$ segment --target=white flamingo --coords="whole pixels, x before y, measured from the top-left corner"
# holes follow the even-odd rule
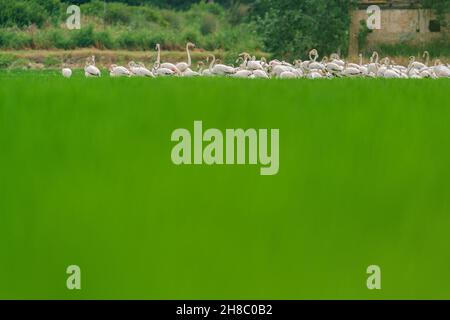
[[[299,76],[295,73],[289,70],[285,71],[283,71],[279,76],[280,79],[293,79],[298,77]]]
[[[254,78],[260,78],[269,79],[269,77],[267,73],[263,70],[256,70],[252,72],[254,73],[253,74]]]
[[[186,71],[187,69],[191,67],[191,57],[189,49],[190,47],[195,48],[195,44],[188,42],[186,45],[186,49],[188,61],[186,62],[180,62],[175,65],[176,68],[182,73]]]
[[[187,68],[183,73],[182,71],[182,76],[185,77],[197,77],[201,75],[199,72],[194,71],[189,68]]]
[[[95,56],[91,56],[91,57],[87,59],[84,70],[85,72],[85,76],[88,77],[99,77],[101,76],[101,72],[100,71],[95,65]]]
[[[149,70],[147,69],[143,63],[135,63],[134,61],[130,61],[128,65],[130,72],[131,70],[132,75],[140,77],[150,77],[154,78],[155,77],[153,73]]]
[[[433,68],[434,72],[436,75],[436,77],[441,78],[450,77],[450,68],[446,66],[438,59],[437,59]]]
[[[242,70],[238,70],[231,76],[233,77],[242,78],[246,78],[250,77],[253,73],[253,72],[249,70],[244,69]]]
[[[214,54],[210,54],[207,61],[209,61],[210,56],[212,58],[211,62],[209,66],[210,73],[214,75],[222,75],[220,76],[226,75],[230,75],[235,73],[235,69],[233,67],[222,64],[215,64],[216,60],[216,58]]]
[[[112,65],[111,65],[109,69],[111,78],[112,77],[130,77],[132,74],[128,69],[122,66],[118,66],[114,64]]]
[[[204,63],[203,61],[199,61],[198,64],[198,70],[197,72],[202,76],[212,76],[212,74],[211,74],[209,69],[205,69],[204,71]],[[207,60],[208,62],[208,59]]]
[[[72,75],[72,71],[71,69],[67,67],[63,67],[62,72],[63,77],[68,78],[70,78]]]
[[[240,56],[243,57],[244,61],[245,68],[249,70],[263,70],[263,65],[261,61],[256,61],[256,57],[251,57],[249,53],[243,52],[245,53],[241,53]]]
[[[171,70],[174,74],[180,75],[181,73],[180,71],[174,64],[170,63],[162,63],[160,62],[161,56],[161,51],[160,44],[157,44],[156,47],[157,52],[158,50],[157,56],[157,60],[156,65],[158,65],[158,68]]]

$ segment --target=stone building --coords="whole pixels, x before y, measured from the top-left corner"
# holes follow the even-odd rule
[[[361,31],[361,21],[365,21],[368,19],[367,8],[371,5],[378,5],[381,10],[381,29],[368,33],[365,43],[367,47],[371,47],[381,44],[392,44],[405,43],[413,45],[422,45],[426,43],[449,35],[449,29],[441,25],[432,10],[421,8],[417,0],[360,0],[358,8],[351,13],[351,18],[349,50],[349,55],[356,55],[359,53],[358,42],[358,36]]]

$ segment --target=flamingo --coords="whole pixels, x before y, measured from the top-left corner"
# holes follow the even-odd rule
[[[188,42],[186,45],[186,49],[188,60],[188,62],[181,62],[176,64],[175,67],[182,73],[186,71],[187,69],[191,67],[191,56],[189,50],[190,47],[195,48],[195,44]]]
[[[156,46],[156,50],[158,51],[156,64],[158,65],[158,68],[167,69],[171,70],[174,74],[180,75],[181,73],[180,71],[174,64],[170,63],[162,63],[162,65],[160,61],[161,57],[161,53],[160,44],[157,44]]]
[[[335,53],[331,54],[330,57],[331,61],[341,66],[342,67],[346,66],[345,65],[345,61],[344,61],[340,58],[339,54]]]
[[[72,70],[64,65],[63,64],[62,72],[61,70],[63,77],[68,78],[70,78],[72,75]]]
[[[161,68],[159,64],[155,63],[154,68],[153,67],[152,73],[156,76],[174,76],[176,73],[170,69],[166,68]]]
[[[183,73],[182,71],[182,76],[185,77],[195,77],[200,76],[200,73],[192,70],[189,68],[187,68]]]
[[[131,70],[132,75],[140,77],[150,77],[154,78],[155,77],[153,73],[149,70],[147,69],[143,63],[135,63],[134,61],[130,61],[128,65],[130,72]]]
[[[263,70],[256,70],[252,72],[254,73],[253,74],[254,78],[261,78],[268,79],[269,77],[267,73]]]
[[[321,72],[319,71],[311,71],[313,72],[309,72],[306,77],[309,79],[318,79],[323,78],[323,76]]]
[[[243,70],[239,70],[235,72],[232,76],[234,77],[241,78],[247,78],[251,76],[253,74],[252,71],[244,69]]]
[[[346,63],[345,68],[341,71],[340,75],[348,77],[353,77],[358,76],[362,73],[361,72],[358,66],[358,65]]]
[[[450,68],[442,64],[440,60],[438,58],[435,62],[435,66],[433,68],[434,72],[438,78],[450,77]]]
[[[210,76],[212,75],[209,70],[210,69],[203,70],[204,68],[204,63],[203,61],[199,61],[197,65],[198,70],[197,72],[202,76]]]
[[[375,75],[378,71],[379,66],[378,61],[379,57],[378,52],[374,51],[371,57],[370,56],[370,61],[368,65],[367,66],[368,72],[369,74],[373,74]]]
[[[92,57],[88,58],[87,59],[84,70],[85,72],[85,76],[88,77],[99,77],[101,76],[101,72],[100,71],[95,65],[95,56],[90,56]]]
[[[251,57],[248,53],[244,52],[239,55],[244,57],[244,60],[245,68],[249,70],[263,70],[263,67],[261,62],[260,61],[256,61],[256,57]]]
[[[385,78],[400,78],[401,76],[399,73],[399,72],[392,68],[392,64],[391,66],[389,57],[384,59],[385,63],[385,67],[386,67],[382,72],[382,76]]]
[[[296,73],[290,70],[286,70],[286,71],[281,72],[279,76],[280,79],[291,79],[296,78],[299,76]]]
[[[118,66],[114,64],[112,65],[111,65],[109,69],[111,78],[112,77],[131,77],[132,73],[129,70],[122,66]]]
[[[214,54],[209,54],[207,62],[211,56],[212,60],[209,66],[210,73],[214,75],[228,75],[233,74],[235,73],[235,69],[233,67],[221,64],[215,64],[216,60],[216,58]]]

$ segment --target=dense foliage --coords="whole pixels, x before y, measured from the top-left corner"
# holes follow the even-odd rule
[[[55,0],[0,0],[0,26],[6,27],[13,26],[24,27],[33,24],[41,27],[48,18],[59,13],[60,7],[60,0]]]
[[[446,15],[450,12],[450,0],[420,0],[422,6],[433,9],[437,13],[438,17],[443,25],[448,25],[449,21],[446,19]]]
[[[71,49],[81,47],[92,47],[114,49],[146,50],[154,47],[155,42],[161,42],[163,49],[182,49],[186,41],[190,40],[206,50],[263,50],[287,58],[305,56],[310,48],[316,48],[322,53],[340,52],[345,54],[348,46],[348,34],[350,19],[349,12],[356,0],[185,0],[0,0],[0,48],[19,49],[23,48],[46,49],[52,48]],[[82,30],[70,31],[64,28],[64,22],[67,17],[66,10],[68,4],[80,4],[82,11]],[[450,0],[419,0],[423,7],[431,8],[437,12],[442,25],[446,25],[445,14],[450,13]]]
[[[258,0],[255,5],[253,11],[256,16],[258,24],[258,30],[262,34],[266,48],[271,52],[291,58],[301,54],[305,54],[308,49],[317,48],[320,52],[324,52],[328,53],[338,51],[346,51],[348,39],[348,31],[350,22],[349,11],[352,0]]]
[[[216,50],[220,49],[230,51],[259,50],[262,46],[259,38],[254,32],[254,27],[240,19],[245,11],[241,15],[231,14],[233,8],[226,9],[217,3],[195,3],[185,10],[176,10],[157,7],[149,5],[133,6],[118,2],[107,3],[106,8],[102,0],[94,0],[81,4],[82,22],[82,30],[68,30],[63,23],[68,16],[66,13],[67,3],[62,4],[57,0],[20,0],[13,3],[9,0],[0,0],[0,7],[2,14],[0,21],[0,48],[20,49],[24,48],[41,49],[57,48],[62,49],[71,49],[83,47],[93,47],[104,49],[153,50],[156,43],[160,43],[163,49],[170,50],[183,50],[186,41],[192,41],[205,50]],[[22,10],[26,2],[31,10]],[[13,13],[21,12],[22,16]]]

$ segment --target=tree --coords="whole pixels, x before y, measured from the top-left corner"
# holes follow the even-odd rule
[[[40,26],[47,20],[50,15],[58,12],[60,3],[58,0],[17,0],[13,1],[9,0],[0,0],[0,26],[15,26],[24,27],[33,24]]]
[[[286,58],[297,58],[306,54],[310,49],[314,48],[318,49],[320,53],[325,54],[338,51],[346,52],[348,45],[348,31],[350,23],[350,17],[349,13],[354,0],[258,0],[253,7],[252,11],[260,33],[263,37],[265,46],[268,51]]]
[[[425,8],[428,8],[433,9],[436,13],[438,18],[444,26],[448,24],[447,14],[449,14],[450,12],[450,0],[420,0],[421,5]]]

